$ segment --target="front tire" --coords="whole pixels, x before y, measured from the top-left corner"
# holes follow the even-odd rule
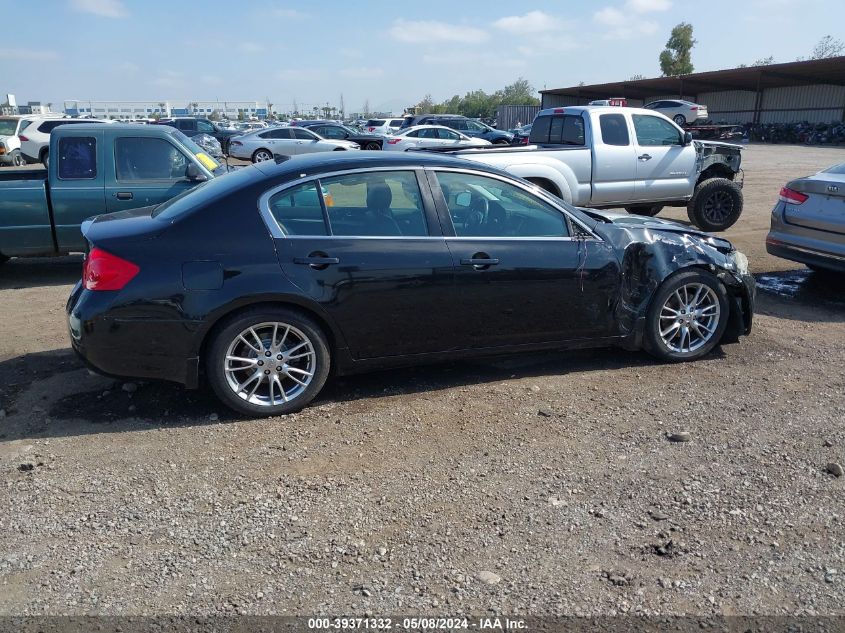
[[[673,117],[673,121],[679,126],[683,127],[687,124],[686,117],[682,114],[678,114]]]
[[[718,232],[726,230],[738,220],[742,212],[743,206],[743,196],[741,188],[731,180],[724,178],[712,178],[697,185],[694,193],[687,206],[688,217],[694,225],[705,231]]]
[[[650,217],[654,217],[664,208],[663,205],[638,205],[634,206],[629,206],[624,209],[630,214],[640,215]]]
[[[662,360],[680,362],[696,360],[708,354],[720,341],[728,324],[730,308],[726,290],[721,282],[713,275],[703,270],[694,269],[675,274],[666,279],[656,292],[647,313],[644,335],[644,347],[652,355]]]
[[[273,159],[273,154],[269,150],[263,149],[259,149],[254,152],[252,156],[252,162],[256,163],[269,161]]]
[[[322,388],[329,373],[331,358],[326,338],[319,326],[307,316],[296,311],[283,308],[266,308],[252,310],[237,315],[225,322],[212,339],[206,359],[206,369],[210,384],[220,400],[235,411],[249,416],[260,417],[288,414],[299,410],[312,401]]]
[[[19,149],[12,152],[12,165],[18,167],[25,165],[25,161]]]

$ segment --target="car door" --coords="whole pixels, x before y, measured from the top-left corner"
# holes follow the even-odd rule
[[[449,327],[449,307],[452,303],[452,260],[431,205],[424,202],[418,178],[423,177],[414,170],[391,169],[365,173],[356,172],[285,186],[262,196],[261,208],[278,230],[273,232],[280,264],[285,275],[307,296],[322,306],[341,331],[353,357],[360,359],[444,351],[455,347],[456,343]]]
[[[318,136],[306,129],[298,127],[290,128],[294,138],[296,154],[298,155],[326,151],[325,144],[321,144]]]
[[[674,200],[682,199],[691,195],[691,180],[694,175],[696,160],[696,153],[693,145],[684,145],[684,133],[672,123],[660,115],[632,114],[637,159],[636,178],[634,190],[634,199],[645,201]]]
[[[438,145],[444,146],[455,145],[455,146],[467,143],[468,139],[459,133],[444,127],[436,129],[437,134],[439,141]]]
[[[72,132],[67,126],[57,144],[58,156],[51,158],[49,166],[50,198],[55,226],[56,240],[61,250],[84,250],[84,242],[80,230],[82,221],[105,210],[105,201],[104,184],[106,177],[103,167],[104,162],[103,131]]]
[[[593,130],[593,166],[591,203],[595,204],[621,202],[629,201],[634,198],[634,194],[637,171],[637,157],[626,118],[623,114],[612,113],[598,115],[598,130]]]
[[[438,169],[433,184],[442,222],[451,228],[446,240],[454,261],[456,302],[452,309],[452,327],[471,347],[480,348],[520,345],[534,345],[576,339],[608,336],[614,332],[614,304],[619,282],[619,265],[613,250],[581,224],[531,191],[503,177],[462,170]]]
[[[106,207],[109,212],[157,204],[163,202],[196,185],[196,181],[188,179],[188,166],[195,161],[180,148],[165,138],[118,136],[112,140],[114,161],[107,161],[105,192]]]

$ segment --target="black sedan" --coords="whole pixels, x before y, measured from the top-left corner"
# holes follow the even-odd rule
[[[341,124],[334,123],[301,121],[297,123],[299,127],[305,127],[318,134],[324,138],[334,140],[347,140],[358,144],[362,150],[381,150],[383,147],[384,137],[380,135],[360,132]]]
[[[226,405],[248,415],[284,414],[300,409],[319,393],[331,370],[338,374],[494,353],[611,345],[644,350],[666,361],[691,361],[750,332],[755,288],[745,257],[724,240],[660,219],[578,210],[527,182],[495,169],[451,157],[396,153],[349,154],[341,152],[265,162],[216,178],[160,205],[99,216],[82,226],[89,248],[81,279],[66,306],[72,346],[93,368],[113,376],[164,379],[195,388],[207,381]]]

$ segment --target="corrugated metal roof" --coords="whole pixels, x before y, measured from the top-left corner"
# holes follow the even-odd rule
[[[544,97],[553,95],[592,99],[619,97],[643,99],[662,94],[676,94],[691,97],[701,93],[731,90],[752,90],[803,85],[824,84],[845,85],[845,55],[833,58],[695,73],[674,77],[664,77],[553,89],[541,91]]]

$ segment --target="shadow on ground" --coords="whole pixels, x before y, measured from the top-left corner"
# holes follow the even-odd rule
[[[786,319],[815,322],[845,322],[845,274],[816,272],[806,269],[766,272],[755,274],[758,294],[758,312]]]
[[[147,428],[188,426],[244,419],[220,403],[209,388],[191,391],[170,383],[131,381],[131,392],[124,390],[124,382],[100,377],[90,377],[83,365],[69,349],[24,355],[0,363],[0,395],[8,414],[0,427],[0,441],[39,437],[57,437],[138,430]],[[658,362],[643,353],[632,353],[617,349],[600,349],[517,355],[385,371],[342,377],[331,377],[322,392],[311,406],[441,390],[455,387],[530,377],[644,366]],[[56,396],[48,384],[49,380],[73,381],[73,385],[62,395]]]
[[[20,258],[13,258],[0,266],[0,290],[17,289],[44,286],[71,285],[76,283],[81,278],[83,255],[71,255],[62,257]]]

